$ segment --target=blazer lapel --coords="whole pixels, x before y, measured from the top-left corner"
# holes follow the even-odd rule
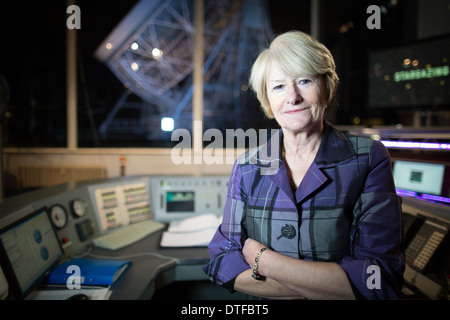
[[[295,195],[297,204],[301,202],[307,197],[321,187],[327,180],[328,182],[328,177],[322,172],[315,162],[313,162],[304,177],[300,185],[296,191]]]
[[[339,165],[356,157],[356,154],[350,141],[345,134],[338,131],[329,123],[325,121],[325,127],[324,136],[315,159],[306,173],[299,187],[294,194],[290,185],[286,166],[282,160],[281,150],[279,151],[278,157],[272,158],[271,161],[261,161],[266,157],[262,157],[258,161],[260,167],[267,169],[267,165],[263,166],[261,162],[271,163],[272,165],[266,173],[270,180],[274,182],[288,197],[294,204],[301,202],[317,190],[330,179],[323,173],[322,169]],[[278,134],[271,137],[276,139],[280,147],[282,142],[282,131],[280,130]],[[267,144],[262,147],[267,149]],[[272,166],[275,162],[278,166]],[[270,151],[269,154],[275,155],[278,153],[272,154]]]
[[[282,163],[276,173],[268,176],[286,195],[294,204],[297,202],[292,188],[289,181],[286,164]]]
[[[348,161],[354,158],[356,154],[350,141],[344,134],[336,130],[332,125],[325,121],[325,127],[324,136],[315,159],[308,170],[295,194],[296,200],[299,203],[316,191],[330,179],[323,173],[322,169],[333,167]]]

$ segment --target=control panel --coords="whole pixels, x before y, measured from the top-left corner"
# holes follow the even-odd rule
[[[94,209],[101,233],[105,233],[109,230],[147,219],[152,218],[152,214],[150,201],[149,178],[143,178],[141,179],[135,179],[131,181],[126,180],[114,183],[108,183],[97,185],[93,185],[89,187],[90,194],[94,205]]]
[[[94,207],[91,201],[87,187],[88,182],[81,182],[77,183],[51,187],[27,194],[31,197],[31,206],[34,210],[44,206],[48,208],[50,219],[56,230],[59,240],[64,251],[68,255],[77,254],[79,250],[90,245],[92,241],[99,233],[95,216]],[[44,195],[39,194],[43,191]],[[32,198],[35,195],[36,199]]]
[[[200,177],[182,176],[131,176],[127,177],[69,183],[30,192],[0,203],[0,228],[21,218],[32,211],[45,206],[48,210],[51,222],[55,228],[61,245],[66,255],[78,254],[92,244],[93,240],[98,237],[130,224],[148,219],[153,219],[164,222],[204,213],[222,214],[226,198],[229,177],[223,176],[204,176]]]
[[[152,204],[154,220],[166,222],[199,214],[212,213],[222,216],[225,203],[227,192],[229,177],[208,176],[202,177],[151,177]]]

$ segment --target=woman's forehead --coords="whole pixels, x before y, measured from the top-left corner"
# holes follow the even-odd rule
[[[292,70],[291,72],[287,72],[284,68],[281,67],[279,63],[275,61],[271,61],[268,66],[267,78],[267,82],[279,82],[289,80],[294,80],[300,78],[320,78],[320,75],[314,75],[299,67],[298,70]]]

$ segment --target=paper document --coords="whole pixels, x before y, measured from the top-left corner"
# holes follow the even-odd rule
[[[54,290],[56,289],[40,290],[36,290],[31,293],[27,299],[32,300],[65,300],[76,294],[84,294],[88,296],[89,300],[107,300],[111,293],[109,286],[104,288],[86,289],[69,290],[69,289]]]
[[[161,247],[205,247],[209,244],[222,220],[222,218],[214,214],[204,214],[184,219],[173,221],[170,223],[167,231],[163,233],[161,241]]]

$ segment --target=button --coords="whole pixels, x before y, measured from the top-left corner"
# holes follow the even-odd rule
[[[296,236],[296,232],[295,228],[291,225],[287,224],[284,224],[281,228],[281,232],[283,236],[284,237],[288,239],[292,239]]]

